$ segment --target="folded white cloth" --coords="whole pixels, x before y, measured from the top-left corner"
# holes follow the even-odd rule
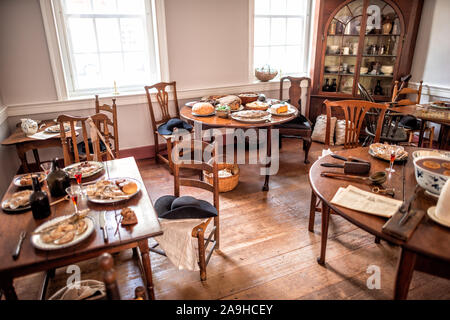
[[[194,227],[207,220],[208,219],[159,219],[161,227],[163,231],[163,235],[155,237],[155,239],[166,254],[167,258],[179,269],[185,269],[193,271],[199,271],[198,258],[198,239],[193,237],[192,236],[192,230]]]
[[[392,216],[398,210],[402,204],[402,201],[397,200],[362,190],[350,184],[347,188],[339,188],[330,203],[358,211],[388,218]]]
[[[46,133],[45,131],[41,131],[29,136],[29,138],[31,138],[39,140],[44,140],[58,136],[59,136],[59,133]]]

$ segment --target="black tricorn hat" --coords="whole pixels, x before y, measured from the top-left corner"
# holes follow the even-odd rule
[[[169,135],[173,134],[174,127],[175,128],[184,129],[190,131],[192,131],[192,126],[188,123],[182,120],[177,118],[172,118],[174,119],[170,119],[167,123],[160,125],[157,129],[158,132],[162,135]]]
[[[156,200],[154,207],[157,213],[159,218],[170,219],[193,219],[214,217],[218,214],[216,209],[213,205],[206,201],[197,199],[193,197],[189,196],[176,197],[171,195],[163,196]]]

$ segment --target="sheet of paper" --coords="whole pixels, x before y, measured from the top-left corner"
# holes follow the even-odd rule
[[[340,188],[331,201],[331,203],[337,205],[350,209],[366,213],[389,218],[399,209],[402,204],[402,201],[397,200],[362,190],[354,186],[350,185],[346,188]]]
[[[42,132],[38,132],[35,134],[28,137],[40,140],[44,140],[58,136],[59,136],[59,133],[47,133],[44,131],[40,131]]]

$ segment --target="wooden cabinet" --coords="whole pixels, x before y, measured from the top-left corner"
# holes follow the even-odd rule
[[[379,101],[390,101],[394,81],[410,72],[421,12],[424,0],[318,0],[316,5],[313,44],[314,48],[312,59],[312,85],[310,118],[314,121],[317,116],[324,112],[322,104],[325,99],[333,100],[342,99],[361,99],[358,88],[358,81]]]

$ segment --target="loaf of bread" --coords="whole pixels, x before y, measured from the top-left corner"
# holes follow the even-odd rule
[[[218,99],[216,100],[218,101],[220,105],[228,105],[232,111],[237,110],[240,108],[241,104],[241,100],[238,96],[232,95],[227,95],[229,96],[225,96]]]
[[[201,102],[194,104],[194,106],[192,108],[192,112],[193,114],[204,115],[208,115],[214,112],[214,110],[215,110],[213,105],[207,102]]]

